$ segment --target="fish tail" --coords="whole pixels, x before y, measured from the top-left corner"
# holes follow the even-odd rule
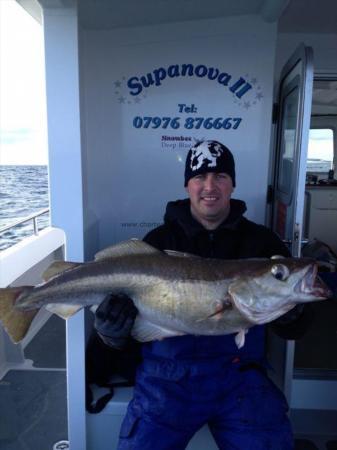
[[[33,320],[39,309],[28,311],[21,311],[15,308],[15,303],[20,294],[33,289],[30,285],[26,287],[2,288],[0,290],[0,321],[13,342],[16,343],[20,342],[26,335]]]

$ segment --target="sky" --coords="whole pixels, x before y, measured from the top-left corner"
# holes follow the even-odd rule
[[[0,165],[20,164],[25,165],[34,165],[47,164],[47,154],[46,111],[43,42],[43,31],[41,25],[13,0],[0,0]]]

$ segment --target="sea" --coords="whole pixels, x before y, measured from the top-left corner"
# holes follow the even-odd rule
[[[17,221],[49,207],[48,182],[48,167],[44,165],[0,165],[0,229]],[[11,229],[0,233],[0,251],[1,251],[15,244],[28,236],[33,235],[33,221],[18,225]],[[50,221],[49,212],[37,218],[38,229],[41,230],[49,226]]]

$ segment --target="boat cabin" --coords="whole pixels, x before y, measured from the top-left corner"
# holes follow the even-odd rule
[[[306,246],[309,253],[314,245],[323,245],[329,255],[329,270],[337,271],[332,258],[337,251],[337,182],[335,176],[337,157],[337,4],[332,0],[258,0],[232,2],[227,0],[154,0],[113,2],[109,0],[16,0],[43,27],[48,129],[49,178],[51,227],[26,247],[5,250],[2,259],[7,274],[0,280],[3,286],[22,283],[26,276],[33,285],[39,280],[38,273],[53,259],[60,256],[71,261],[90,261],[100,249],[130,238],[140,238],[162,222],[166,203],[170,200],[186,197],[183,180],[185,156],[192,144],[201,139],[217,139],[232,150],[236,163],[237,180],[233,197],[246,201],[248,218],[271,227],[287,242],[294,256],[300,256]],[[275,380],[287,395],[296,438],[310,441],[323,450],[328,440],[337,440],[337,360],[336,351],[337,303],[317,307],[317,318],[311,332],[301,342],[284,341],[274,336],[269,337],[269,352]],[[114,396],[100,414],[88,414],[85,407],[85,345],[92,328],[93,314],[82,310],[66,322],[66,338],[60,338],[66,355],[68,438],[72,450],[105,450],[115,448],[120,425],[133,387],[116,388]],[[49,317],[44,317],[20,349],[0,334],[0,346],[4,374],[18,367],[27,368],[27,359],[22,350],[37,334]],[[215,443],[205,427],[195,436],[187,450],[216,449]]]

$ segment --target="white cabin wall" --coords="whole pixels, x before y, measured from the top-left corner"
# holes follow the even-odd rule
[[[98,249],[123,239],[141,237],[155,225],[161,223],[167,201],[186,197],[183,182],[184,161],[190,142],[181,147],[165,146],[161,139],[163,135],[182,136],[193,139],[210,138],[218,139],[232,149],[237,163],[237,187],[233,197],[245,199],[248,206],[248,217],[263,224],[264,219],[269,158],[274,62],[276,39],[276,24],[265,23],[259,16],[242,16],[228,18],[114,30],[81,30],[81,69],[82,91],[81,97],[83,176],[87,188],[84,194],[86,251],[89,258]],[[227,86],[201,77],[168,77],[158,86],[151,86],[138,97],[129,95],[126,82],[130,77],[145,75],[161,67],[166,69],[171,65],[188,63],[216,68],[231,75],[232,79]],[[187,116],[204,117],[241,117],[242,121],[238,130],[177,129],[137,129],[132,126],[134,116],[162,116],[179,117],[182,124]],[[251,82],[252,88],[240,99],[228,90],[232,83],[241,77]],[[178,104],[195,105],[197,113],[179,112]],[[119,80],[122,85],[113,85]],[[123,223],[133,224],[126,227]]]

